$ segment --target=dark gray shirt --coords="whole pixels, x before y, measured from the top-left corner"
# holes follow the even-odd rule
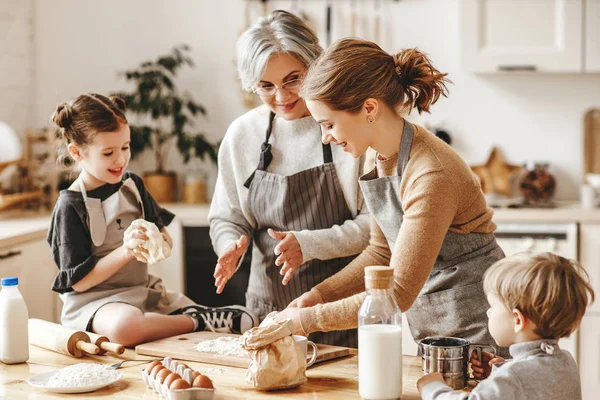
[[[470,393],[455,391],[448,386],[440,382],[433,382],[424,387],[421,395],[423,400],[493,400],[497,399],[512,400],[576,400],[582,398],[579,372],[576,362],[570,353],[560,349],[557,340],[544,339],[511,345],[509,350],[513,359],[507,361],[494,370],[487,379],[481,381]]]
[[[55,206],[47,236],[47,240],[51,248],[52,256],[59,270],[51,289],[59,293],[72,292],[72,286],[86,276],[98,262],[98,258],[92,254],[92,242],[89,227],[87,222],[88,218],[86,207],[81,192],[69,190],[62,190]],[[175,215],[160,207],[145,187],[141,178],[130,172],[125,172],[122,180],[132,178],[140,194],[145,214],[144,219],[157,225],[159,229],[169,224]],[[106,184],[87,192],[87,197],[99,199],[103,201],[118,191],[123,183],[114,184]]]

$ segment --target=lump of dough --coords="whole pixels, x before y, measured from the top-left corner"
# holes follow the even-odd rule
[[[133,221],[126,231],[139,229],[141,227],[146,228],[145,235],[149,238],[146,240],[131,238],[125,241],[125,246],[130,249],[133,249],[140,246],[148,251],[147,258],[149,266],[169,257],[171,252],[171,249],[168,244],[164,239],[161,233],[155,224],[143,219],[138,219]]]

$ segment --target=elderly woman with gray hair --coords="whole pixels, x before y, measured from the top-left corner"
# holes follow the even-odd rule
[[[264,104],[236,119],[230,126],[222,142],[219,153],[219,171],[209,216],[211,240],[219,258],[214,275],[218,294],[237,270],[250,241],[253,240],[252,259],[246,305],[262,319],[270,312],[283,310],[292,300],[339,271],[367,246],[369,239],[369,217],[358,186],[358,178],[362,173],[363,160],[346,155],[342,147],[322,144],[319,125],[312,117],[299,93],[301,83],[308,67],[323,51],[314,32],[298,17],[290,13],[278,10],[253,25],[239,38],[236,48],[239,74],[245,89],[257,93]],[[356,347],[356,330],[314,334],[311,338],[316,342]]]

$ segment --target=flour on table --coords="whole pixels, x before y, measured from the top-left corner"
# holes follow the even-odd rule
[[[75,387],[84,387],[102,385],[102,384],[111,382],[118,378],[120,374],[115,370],[98,363],[79,363],[64,368],[52,376],[48,381],[47,386],[56,388]]]
[[[207,374],[222,374],[226,372],[226,369],[222,368],[207,368],[203,370],[202,373]]]
[[[247,351],[242,348],[240,343],[240,339],[233,337],[224,336],[213,340],[204,341],[197,343],[193,348],[199,352],[214,353],[221,355],[237,356],[244,357],[248,356]]]

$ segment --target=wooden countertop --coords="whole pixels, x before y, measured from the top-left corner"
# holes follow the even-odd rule
[[[98,362],[109,365],[124,359],[150,359],[145,356],[138,356],[131,348],[118,358],[110,355],[100,356],[91,356],[77,359],[30,345],[30,360],[24,364],[8,365],[0,363],[0,398],[13,400],[26,399],[81,399],[85,398],[108,399],[163,399],[144,384],[140,371],[143,364],[133,362],[125,363],[121,369],[122,379],[113,385],[95,392],[84,394],[58,394],[47,392],[29,385],[26,381],[34,375],[57,369],[80,362]],[[192,368],[201,372],[209,368],[226,370],[222,373],[206,372],[213,381],[216,389],[213,399],[259,399],[266,398],[325,399],[359,399],[357,374],[358,376],[357,355],[343,358],[318,364],[307,370],[308,382],[298,388],[284,391],[262,392],[252,389],[245,381],[246,369],[235,368],[185,361]],[[415,383],[422,375],[418,357],[403,356],[403,399],[420,399]]]
[[[13,211],[0,214],[0,247],[5,247],[17,245],[30,240],[43,239],[46,235],[50,224],[51,214],[47,211]]]

